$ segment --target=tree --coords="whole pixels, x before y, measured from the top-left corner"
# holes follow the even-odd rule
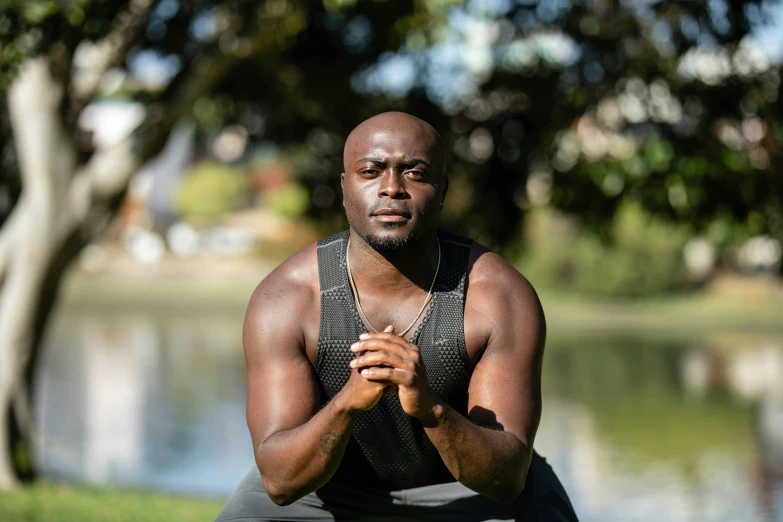
[[[3,110],[5,138],[15,144],[15,152],[4,146],[3,165],[9,170],[15,165],[18,178],[4,171],[4,186],[22,186],[0,233],[0,490],[15,488],[21,476],[31,476],[31,469],[23,469],[31,438],[30,390],[41,337],[55,299],[61,275],[83,246],[98,235],[115,214],[133,172],[161,149],[175,122],[190,115],[192,107],[204,96],[214,91],[239,64],[258,59],[273,61],[306,29],[309,19],[303,3],[292,1],[253,2],[249,1],[193,2],[130,0],[124,2],[43,0],[34,2],[8,1],[0,3],[0,79],[9,87]],[[143,122],[130,134],[112,145],[96,146],[78,124],[84,108],[101,95],[106,77],[131,69],[133,55],[141,51],[174,59],[171,77],[158,86],[129,86],[126,93],[145,105]]]

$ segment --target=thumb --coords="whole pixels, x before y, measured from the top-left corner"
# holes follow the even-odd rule
[[[393,331],[393,325],[389,325],[382,331],[385,333],[392,333]]]

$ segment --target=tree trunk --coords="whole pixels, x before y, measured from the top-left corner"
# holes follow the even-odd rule
[[[36,248],[35,227],[29,227],[30,234],[25,234],[15,247],[18,257],[12,265],[0,292],[0,350],[3,362],[2,379],[0,383],[0,406],[4,412],[0,440],[4,444],[0,453],[0,490],[15,487],[19,479],[34,479],[34,469],[32,465],[32,443],[34,432],[32,418],[32,387],[36,362],[47,321],[53,309],[63,272],[85,244],[79,233],[73,233],[62,241],[53,242],[45,251],[51,255],[35,257],[24,254]],[[31,261],[21,268],[18,258],[26,258]]]
[[[31,446],[33,427],[30,405],[34,363],[46,320],[51,310],[62,269],[78,251],[78,215],[72,211],[71,198],[73,175],[76,169],[74,148],[64,132],[59,113],[63,89],[51,75],[46,58],[38,58],[27,63],[9,90],[8,99],[23,186],[20,198],[0,233],[0,268],[3,272],[0,290],[0,490],[14,489],[18,484],[21,476],[31,476]]]
[[[116,213],[132,174],[161,148],[173,125],[173,119],[160,121],[146,136],[146,147],[136,147],[136,136],[130,135],[107,149],[97,149],[85,164],[78,166],[76,147],[68,135],[62,120],[64,87],[51,73],[48,58],[40,57],[26,61],[8,92],[8,107],[17,153],[23,189],[14,209],[0,230],[0,491],[15,489],[22,478],[33,478],[32,445],[34,430],[31,408],[35,366],[46,324],[55,303],[61,277],[68,266],[86,244],[102,231]]]
[[[62,274],[84,245],[102,231],[116,213],[131,176],[142,164],[160,151],[177,120],[185,116],[198,98],[215,87],[238,60],[280,45],[280,33],[262,30],[250,47],[241,53],[206,54],[197,56],[191,71],[154,103],[149,104],[146,120],[136,131],[108,148],[97,148],[84,164],[77,164],[77,148],[66,130],[63,120],[67,105],[65,79],[53,77],[50,59],[45,56],[29,59],[21,67],[8,92],[8,110],[17,153],[22,189],[18,202],[0,230],[0,491],[16,488],[22,476],[32,476],[31,469],[25,471],[22,460],[32,464],[31,451],[34,432],[31,410],[31,394],[35,365],[46,323],[53,307]],[[145,0],[137,0],[131,10],[134,17],[121,24],[120,35],[112,48],[117,52],[132,39],[134,24],[142,23],[144,10],[152,4]],[[84,105],[89,102],[89,93],[82,93]],[[111,61],[98,63],[101,72]]]

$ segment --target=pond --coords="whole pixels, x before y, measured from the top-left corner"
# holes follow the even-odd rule
[[[551,462],[570,495],[581,520],[587,522],[783,520],[783,338],[697,334],[674,338],[633,332],[581,335],[550,332],[544,367],[544,413],[534,447]],[[103,307],[74,309],[58,313],[47,336],[35,393],[37,423],[36,458],[45,475],[53,478],[103,484],[140,486],[176,492],[226,497],[254,462],[244,415],[244,362],[241,347],[242,310],[216,311],[129,310]]]

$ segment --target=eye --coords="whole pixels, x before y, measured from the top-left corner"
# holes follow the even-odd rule
[[[416,178],[420,178],[425,177],[426,173],[420,170],[414,170],[407,170],[405,174],[409,177]]]
[[[358,172],[362,175],[375,175],[378,173],[377,169],[371,168],[363,168]]]

